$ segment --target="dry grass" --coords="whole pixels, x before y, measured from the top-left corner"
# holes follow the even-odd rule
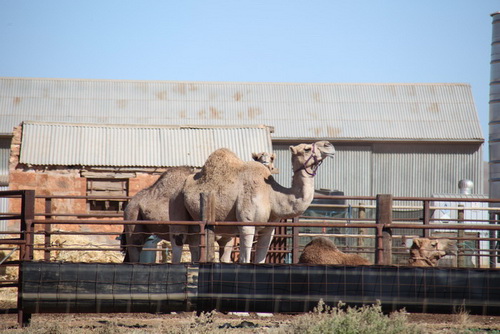
[[[500,317],[488,317],[469,315],[469,325],[464,326],[456,323],[456,314],[451,315],[441,314],[407,314],[403,312],[399,312],[388,315],[381,314],[376,307],[367,307],[348,311],[343,306],[333,311],[326,312],[327,308],[319,308],[314,312],[298,315],[276,314],[270,317],[260,317],[255,314],[240,316],[215,312],[204,313],[199,316],[191,312],[172,314],[34,314],[31,326],[23,329],[17,327],[17,319],[15,314],[5,315],[0,314],[0,333],[67,333],[71,334],[88,333],[248,333],[266,333],[275,334],[298,333],[367,333],[371,334],[384,333],[430,333],[434,334],[469,333],[500,333]],[[344,326],[339,330],[338,325]]]

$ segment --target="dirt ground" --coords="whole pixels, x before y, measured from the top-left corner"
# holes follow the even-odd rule
[[[191,333],[199,332],[192,329],[196,324],[210,322],[214,328],[220,328],[220,332],[248,333],[260,333],[269,332],[287,325],[298,315],[280,314],[231,314],[213,313],[210,317],[198,316],[193,312],[186,312],[182,313],[158,314],[33,314],[31,320],[33,327],[54,328],[59,328],[59,331],[50,330],[44,332],[60,333],[60,324],[64,324],[65,328],[75,328],[97,333],[110,332],[104,328],[113,324],[114,332],[135,333],[178,333],[175,329],[187,328]],[[417,324],[423,328],[425,333],[500,333],[500,316],[483,316],[464,314],[438,314],[408,313],[408,322]],[[0,317],[0,333],[20,333],[24,331],[17,325],[17,313],[10,314],[2,313]],[[0,309],[7,305],[0,303]]]
[[[191,328],[198,323],[210,322],[217,328],[221,328],[221,332],[248,333],[259,333],[266,332],[283,327],[290,323],[298,315],[282,314],[230,314],[214,313],[208,319],[205,315],[200,317],[192,312],[182,312],[184,313],[160,314],[152,314],[140,313],[128,314],[124,313],[116,314],[33,314],[31,320],[34,326],[44,326],[50,329],[59,326],[59,331],[50,330],[45,333],[60,333],[60,323],[69,328],[75,328],[98,333],[110,331],[104,327],[112,325],[115,332],[151,333],[161,332],[166,333],[173,333],[172,329]],[[482,316],[463,313],[455,314],[408,313],[407,318],[410,323],[414,323],[424,328],[425,333],[500,333],[500,316]],[[2,289],[0,297],[0,333],[20,333],[24,331],[19,328],[17,321],[17,313],[6,313],[9,308],[11,312],[17,307],[17,288]]]

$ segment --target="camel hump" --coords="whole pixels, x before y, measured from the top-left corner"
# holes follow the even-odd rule
[[[243,165],[244,163],[241,159],[237,157],[235,153],[226,148],[220,148],[211,153],[205,162],[200,175],[206,175],[208,176],[214,174],[228,173],[233,169],[237,168]]]
[[[337,248],[335,244],[330,239],[323,237],[317,237],[310,241],[305,247],[320,247],[323,249],[328,249],[337,250]]]

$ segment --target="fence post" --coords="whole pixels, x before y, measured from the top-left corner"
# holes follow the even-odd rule
[[[200,199],[201,219],[205,224],[204,233],[205,231],[204,237],[202,234],[202,238],[205,239],[205,254],[204,262],[215,262],[215,238],[214,227],[213,223],[215,223],[215,195],[212,191],[211,193],[204,193],[200,194]]]
[[[424,200],[423,203],[423,211],[424,209],[423,216],[423,224],[425,225],[429,225],[430,223],[431,216],[430,213],[430,201],[426,200]],[[430,234],[430,230],[428,229],[424,229],[424,236],[425,238],[429,238]]]
[[[45,234],[44,239],[44,260],[46,261],[50,261],[50,254],[51,252],[49,248],[50,248],[51,244],[51,224],[45,224],[44,227]],[[51,219],[52,217],[51,212],[52,214],[52,198],[45,198],[45,219]]]
[[[21,327],[23,327],[29,324],[31,319],[31,314],[23,312],[24,310],[21,297],[23,288],[22,286],[23,278],[22,262],[33,260],[34,228],[33,223],[35,211],[35,190],[26,190],[22,192],[21,201],[21,221],[20,225],[21,231],[21,238],[24,239],[25,243],[24,247],[21,247],[20,256],[20,262],[18,276],[18,297],[17,301],[18,317],[18,322]]]
[[[364,207],[364,203],[359,203],[358,216],[359,219],[361,220],[365,220],[366,218],[366,208]],[[364,251],[365,241],[366,240],[362,237],[361,237],[359,238],[358,239],[357,246],[359,247],[358,250],[359,251],[361,252]],[[360,228],[359,231],[359,235],[366,235],[366,228]],[[361,221],[361,223],[366,223],[363,221]]]
[[[376,196],[376,222],[377,226],[375,263],[378,265],[388,265],[392,264],[392,232],[389,225],[392,223],[392,213],[393,199],[391,194],[380,194]]]
[[[497,230],[490,230],[489,233],[489,238],[491,239],[489,243],[489,251],[490,249],[489,258],[489,262],[490,268],[496,268],[497,266],[496,264],[498,255],[496,246],[498,242],[499,241],[494,241],[492,240],[497,238]],[[490,212],[489,216],[490,224],[496,224],[497,217],[497,213],[495,212]]]
[[[25,253],[23,255],[21,260],[33,260],[34,233],[34,228],[33,224],[35,209],[35,190],[24,190],[22,196],[21,224],[21,231],[24,235],[24,239],[26,243]]]
[[[298,263],[299,259],[299,227],[293,226],[292,229],[292,263]],[[299,222],[299,218],[295,216],[292,220],[293,223],[297,223]]]
[[[458,252],[457,256],[458,268],[462,268],[466,266],[466,260],[464,252],[465,252],[464,241],[464,231],[463,229],[459,229],[457,235],[458,233]],[[459,208],[457,212],[457,219],[458,217],[457,223],[459,224],[463,224],[464,222],[464,208],[463,210],[464,205],[463,204],[459,204],[458,206]]]

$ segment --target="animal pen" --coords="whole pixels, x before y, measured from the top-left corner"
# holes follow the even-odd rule
[[[390,195],[379,195],[374,197],[316,196],[322,204],[312,204],[320,211],[335,212],[330,215],[311,214],[276,223],[276,233],[265,264],[218,263],[213,231],[214,226],[241,224],[236,222],[217,222],[212,219],[213,196],[205,197],[201,221],[175,222],[141,221],[140,224],[184,224],[200,226],[202,259],[197,264],[187,260],[180,264],[168,263],[168,242],[147,242],[142,251],[146,254],[143,263],[124,263],[119,240],[123,225],[139,223],[135,221],[123,221],[123,214],[76,214],[72,212],[52,212],[58,201],[87,201],[93,198],[84,196],[41,196],[30,190],[0,192],[0,196],[16,202],[21,211],[0,213],[0,219],[9,221],[12,227],[0,232],[0,289],[17,288],[17,306],[0,311],[17,313],[20,324],[27,324],[32,313],[106,313],[125,312],[230,311],[296,313],[311,311],[320,299],[331,305],[341,301],[350,305],[372,304],[379,300],[386,311],[404,308],[411,312],[451,312],[460,306],[475,314],[496,314],[500,313],[499,233],[498,200],[453,198],[439,199],[455,205],[445,209],[457,211],[456,219],[447,218],[446,222],[436,216],[436,198],[397,198]],[[307,241],[316,236],[327,236],[345,253],[357,253],[369,259],[375,265],[365,266],[314,265],[298,264],[299,255]],[[442,238],[442,231],[446,231],[446,237],[457,241],[459,250],[456,257],[444,259],[443,266],[426,268],[407,266],[409,240],[417,237]],[[470,221],[465,218],[467,209],[488,211],[488,219]],[[488,203],[487,207],[464,206],[466,202]],[[256,226],[272,224],[257,221]]]

